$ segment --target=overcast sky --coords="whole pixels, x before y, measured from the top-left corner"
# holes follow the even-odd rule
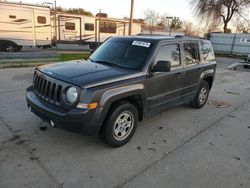
[[[66,8],[82,8],[86,10],[90,11],[94,14],[98,13],[100,8],[104,13],[108,13],[108,16],[111,17],[121,18],[125,16],[129,17],[130,7],[130,0],[57,0],[57,5]],[[143,18],[144,16],[143,12],[148,9],[153,9],[162,14],[167,13],[172,16],[177,16],[187,20],[194,20],[193,17],[190,5],[188,0],[134,0],[135,4],[134,14],[134,18]],[[27,2],[30,3],[37,3],[42,4],[42,2],[54,2],[54,0],[22,0],[23,3]],[[18,2],[20,1],[15,1]]]

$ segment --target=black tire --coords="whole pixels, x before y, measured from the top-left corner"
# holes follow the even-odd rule
[[[5,42],[3,46],[3,51],[8,52],[19,52],[22,48],[22,46],[18,46],[16,43],[9,41],[11,42]]]
[[[195,97],[191,103],[191,106],[194,108],[201,108],[206,104],[209,94],[209,85],[206,81],[202,81],[200,85],[197,93]]]
[[[101,137],[105,143],[112,147],[119,147],[127,143],[132,137],[133,136],[137,126],[138,120],[138,110],[134,105],[130,103],[125,101],[121,101],[113,105],[111,109],[108,114],[100,133]],[[130,127],[128,126],[131,125]],[[122,135],[125,134],[124,136]]]
[[[47,49],[53,47],[50,45],[46,45],[42,46],[43,49]]]
[[[18,45],[17,47],[17,51],[15,52],[20,52],[22,50],[23,46]]]

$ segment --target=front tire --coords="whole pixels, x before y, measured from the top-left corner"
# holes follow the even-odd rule
[[[209,94],[209,85],[206,81],[202,81],[199,87],[198,93],[197,93],[195,97],[191,103],[191,106],[194,108],[201,108],[206,104]]]
[[[107,118],[104,123],[103,127],[100,133],[101,137],[105,143],[112,147],[119,147],[127,143],[132,137],[133,136],[137,126],[138,120],[138,111],[136,107],[132,104],[128,102],[122,101],[123,102],[119,102],[112,106],[111,110],[108,114]]]

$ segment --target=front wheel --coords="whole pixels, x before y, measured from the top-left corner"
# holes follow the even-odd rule
[[[206,81],[202,81],[199,88],[198,92],[195,97],[191,103],[192,107],[197,108],[201,108],[205,105],[209,95],[209,86],[207,82]]]
[[[108,114],[108,116],[104,123],[103,127],[101,131],[101,137],[105,143],[106,143],[112,147],[119,147],[127,143],[132,137],[133,136],[137,126],[138,118],[138,113],[137,109],[133,104],[126,102],[120,102],[112,106],[111,110]]]

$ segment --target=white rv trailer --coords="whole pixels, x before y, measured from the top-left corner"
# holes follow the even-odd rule
[[[6,2],[0,2],[0,51],[20,51],[23,46],[51,46],[51,27],[50,8],[48,7],[35,5],[18,3]]]
[[[74,42],[79,43],[87,43],[102,42],[111,36],[124,35],[128,35],[129,21],[124,19],[111,18],[90,16],[82,15],[78,15],[66,13],[61,13],[57,13],[57,21],[58,25],[57,34],[57,39],[59,43],[70,43]],[[141,24],[133,23],[132,35],[136,35],[141,33]],[[52,20],[55,18],[52,15]],[[53,23],[55,22],[51,21],[53,25]]]
[[[74,43],[92,45],[102,42],[111,36],[118,35],[128,35],[129,21],[125,19],[109,18],[72,14],[61,12],[57,12],[55,17],[55,12],[46,6],[8,2],[0,2],[0,51],[17,51],[21,50],[22,46],[28,46],[47,47],[57,43]],[[133,27],[132,34],[135,35],[141,33],[141,24],[133,23]]]

